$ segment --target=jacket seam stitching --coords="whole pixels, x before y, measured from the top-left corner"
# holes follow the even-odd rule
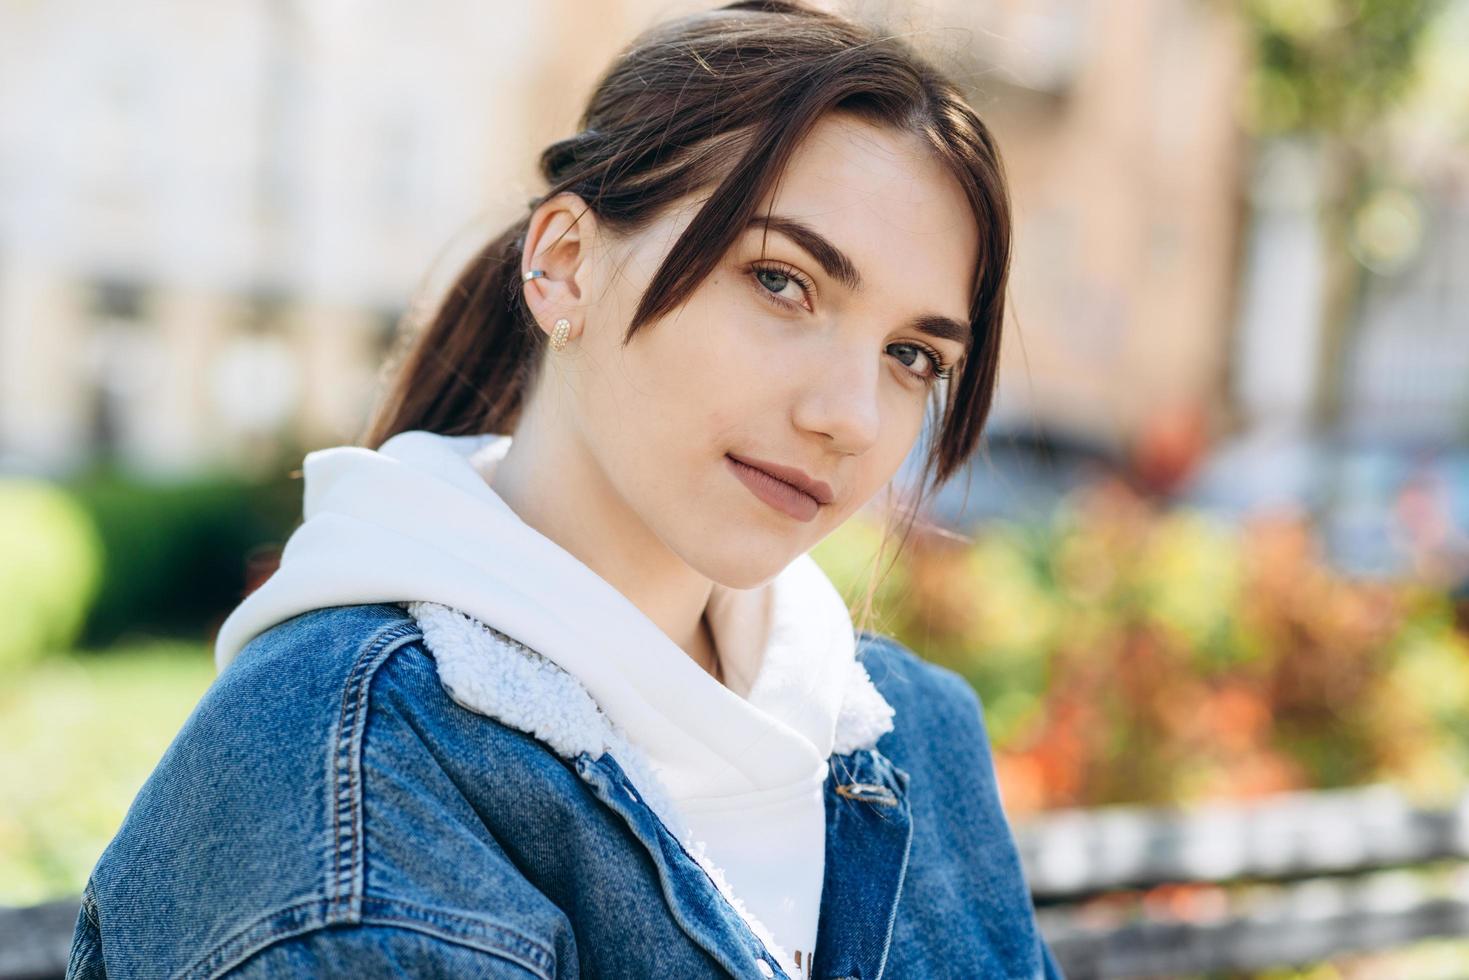
[[[311,921],[280,933],[265,932],[269,923],[301,909],[323,905],[322,899],[312,899],[265,915],[220,947],[209,959],[175,975],[176,979],[184,977],[208,977],[213,980],[226,976],[249,959],[283,943],[324,932],[335,924],[330,921]],[[352,926],[381,926],[412,930],[430,936],[512,962],[542,980],[551,980],[551,975],[534,959],[526,959],[515,951],[487,942],[478,942],[443,929],[433,929],[433,924],[407,915],[384,914],[367,917]],[[554,965],[555,956],[534,940],[501,926],[490,927],[520,940]],[[434,912],[439,915],[483,927],[489,925],[461,915]],[[263,934],[257,939],[247,939],[244,934],[259,929]],[[418,908],[406,902],[390,902],[405,908]]]
[[[234,933],[191,964],[173,975],[176,980],[188,977],[216,977],[237,965],[249,957],[273,944],[319,928],[328,923],[325,918],[310,917],[293,928],[274,931],[270,924],[330,903],[328,899],[314,898],[282,907],[260,916]]]
[[[92,884],[90,879],[84,889],[81,901],[81,909],[90,925],[100,933],[101,925]]]
[[[355,873],[360,843],[355,832],[343,840],[341,819],[344,807],[352,812],[354,831],[360,824],[356,792],[360,759],[349,754],[354,740],[360,746],[361,718],[359,690],[370,682],[380,664],[397,649],[422,636],[412,620],[384,627],[363,644],[344,684],[342,702],[332,739],[333,749],[328,758],[328,781],[333,793],[332,841],[325,895],[285,906],[264,914],[231,934],[174,976],[213,975],[208,972],[224,962],[225,968],[242,958],[231,953],[232,947],[240,947],[246,957],[276,941],[340,921],[351,922],[353,900],[359,897],[351,886]],[[310,908],[321,908],[320,918],[273,935],[268,932],[268,924]],[[347,787],[342,787],[339,769],[344,757],[349,764]],[[344,876],[348,883],[347,893],[338,896],[333,889]],[[251,931],[267,930],[265,941],[252,944]],[[350,721],[353,731],[343,739]],[[345,874],[340,870],[346,853]]]
[[[552,980],[546,968],[555,962],[554,954],[537,941],[507,926],[469,916],[430,908],[399,900],[381,899],[385,908],[401,910],[401,914],[386,913],[366,915],[353,925],[386,925],[410,929],[461,946],[492,954],[522,966],[542,980]],[[316,898],[284,907],[256,919],[191,966],[175,974],[175,978],[194,977],[220,978],[250,958],[279,944],[322,931],[337,924],[322,915],[312,916],[292,927],[277,931],[271,925],[302,912],[329,906],[331,901]],[[461,924],[467,929],[497,934],[524,945],[531,952],[524,954],[488,939],[484,941],[443,928],[436,928],[430,917]],[[422,913],[422,918],[414,918],[413,912]]]
[[[374,904],[381,903],[387,910],[382,912],[364,912],[361,922],[366,923],[395,925],[416,930],[468,948],[480,950],[515,962],[545,980],[551,980],[550,970],[555,964],[555,954],[536,940],[509,926],[486,919],[438,909],[398,899],[370,899]],[[484,940],[440,926],[434,919],[440,919],[465,929],[490,933],[504,938],[498,942],[488,937]],[[511,943],[523,944],[529,952],[524,954],[509,947]]]
[[[333,796],[332,870],[328,886],[328,921],[353,921],[354,916],[360,916],[360,894],[356,883],[361,851],[361,747],[366,715],[367,690],[379,666],[398,648],[423,636],[412,620],[389,627],[369,641],[357,658],[344,686],[331,760]]]

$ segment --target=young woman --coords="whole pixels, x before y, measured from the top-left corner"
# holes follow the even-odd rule
[[[993,138],[952,84],[897,39],[795,4],[750,0],[661,25],[624,51],[596,88],[578,133],[542,153],[548,192],[468,264],[409,354],[364,446],[335,447],[306,455],[304,514],[273,576],[230,614],[216,641],[220,676],[181,730],[89,879],[75,932],[70,977],[480,976],[485,977],[1055,977],[998,794],[979,701],[960,677],[863,628],[807,552],[885,487],[930,422],[929,477],[947,480],[973,451],[992,399],[1010,252],[1010,212]]]

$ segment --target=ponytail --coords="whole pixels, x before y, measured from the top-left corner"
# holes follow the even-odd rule
[[[514,428],[546,342],[524,303],[519,268],[529,216],[513,224],[474,255],[456,277],[436,312],[395,369],[395,381],[373,415],[363,442],[374,450],[394,434],[411,429],[423,429],[447,435],[491,433],[509,434]]]

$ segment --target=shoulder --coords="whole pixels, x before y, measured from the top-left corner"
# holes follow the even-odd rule
[[[1007,950],[1013,970],[1006,975],[1020,975],[1023,956],[1025,976],[1060,976],[1036,924],[1033,901],[1012,827],[1002,801],[980,698],[968,682],[954,671],[926,661],[893,638],[864,633],[859,635],[860,656],[875,685],[894,707],[894,730],[878,741],[877,749],[908,775],[907,786],[912,815],[912,837],[894,941],[894,967],[899,974],[931,972],[933,965],[916,966],[934,932],[981,937],[991,950]],[[936,916],[944,930],[935,930]]]
[[[978,741],[988,744],[982,702],[971,685],[957,672],[926,660],[893,637],[862,630],[858,635],[857,656],[877,689],[894,709],[894,736],[906,743],[964,744]]]
[[[970,683],[955,671],[923,659],[894,638],[864,631],[859,634],[859,657],[874,684],[893,709],[893,729],[877,741],[877,749],[922,786],[943,788],[942,792],[920,792],[915,798],[915,806],[932,809],[947,824],[972,826],[977,822],[996,828],[1007,824],[982,702]]]
[[[109,972],[123,975],[167,967],[170,974],[214,977],[252,961],[284,967],[314,955],[322,944],[358,953],[367,967],[428,945],[473,964],[472,951],[491,954],[535,975],[550,975],[557,912],[517,871],[480,822],[465,820],[455,753],[474,751],[463,764],[484,766],[509,752],[544,767],[524,738],[485,719],[470,720],[444,695],[415,621],[396,603],[319,608],[278,624],[253,639],[210,686],[135,799],[120,829],[92,872],[87,895]],[[423,855],[429,840],[436,852],[477,868],[474,876],[459,875]]]

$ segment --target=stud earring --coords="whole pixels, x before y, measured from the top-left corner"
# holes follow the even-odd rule
[[[566,344],[571,325],[570,321],[565,318],[560,318],[555,323],[550,343],[551,347],[554,351],[560,351]]]

